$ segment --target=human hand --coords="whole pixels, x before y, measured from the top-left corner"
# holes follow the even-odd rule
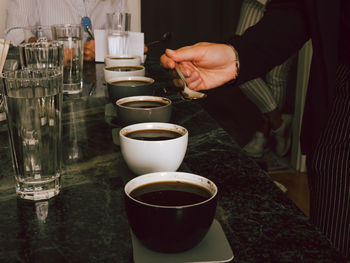
[[[69,64],[72,64],[73,59],[74,55],[74,48],[64,48],[63,55],[63,65],[65,66]]]
[[[225,44],[219,44],[213,43],[201,42],[194,45],[183,47],[175,51],[173,50],[167,49],[160,59],[162,66],[172,71],[173,76],[177,76],[174,73],[175,66],[178,62],[181,70],[185,78],[187,84],[189,88],[198,91],[211,89],[222,85],[227,82],[236,78],[238,74],[238,59],[232,47]],[[178,79],[174,79],[174,84],[177,86],[182,86],[182,82]]]
[[[90,40],[90,41],[84,43],[84,61],[93,61],[95,58],[95,42],[94,40]]]

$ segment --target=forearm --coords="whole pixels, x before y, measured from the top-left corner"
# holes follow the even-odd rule
[[[236,84],[240,84],[257,77],[264,75],[275,66],[280,64],[297,51],[309,37],[307,29],[307,24],[304,13],[304,9],[302,1],[294,0],[277,0],[270,3],[264,16],[260,22],[253,27],[247,30],[241,37],[237,36],[233,36],[229,41],[235,48],[239,54],[240,62],[240,72]]]

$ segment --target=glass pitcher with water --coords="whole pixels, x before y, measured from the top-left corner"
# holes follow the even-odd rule
[[[128,44],[128,31],[130,31],[131,14],[123,12],[116,12],[112,13],[108,13],[107,16],[108,29],[107,30],[107,46],[108,52],[107,50],[109,56],[124,57],[129,55]]]

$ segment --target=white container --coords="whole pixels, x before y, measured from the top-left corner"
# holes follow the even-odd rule
[[[138,56],[121,56],[123,57],[115,56],[106,56],[104,60],[106,66],[136,66],[141,65],[141,58]]]
[[[104,77],[106,82],[110,82],[110,81],[120,77],[137,76],[145,76],[145,67],[141,65],[137,66],[105,66],[104,69]]]
[[[127,126],[120,130],[120,144],[123,157],[129,168],[137,175],[155,172],[172,171],[176,171],[180,166],[187,150],[188,140],[188,131],[183,127],[175,124],[156,122],[147,122]],[[178,133],[179,137],[170,139],[158,140],[141,140],[128,137],[127,134],[137,131],[148,131],[151,130],[169,130]]]

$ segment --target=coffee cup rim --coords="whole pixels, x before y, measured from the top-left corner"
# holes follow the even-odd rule
[[[182,172],[174,171],[176,172],[169,172],[166,171],[162,172],[156,172],[140,175],[128,181],[124,187],[124,192],[127,197],[134,201],[143,205],[151,207],[168,208],[184,208],[196,206],[206,203],[210,201],[216,197],[218,193],[218,188],[216,184],[211,180],[203,176],[192,173]],[[204,187],[210,192],[211,196],[207,199],[201,202],[196,203],[188,205],[176,206],[172,206],[156,205],[143,202],[132,197],[130,193],[135,189],[154,182],[181,182],[190,183]],[[197,182],[193,182],[194,179]],[[138,183],[139,180],[142,183]]]
[[[144,81],[146,85],[147,84],[152,84],[156,81],[152,78],[151,78],[143,76],[122,76],[120,77],[111,78],[108,82],[107,80],[107,84],[112,85],[117,85],[117,84],[113,82],[131,81]]]
[[[126,134],[134,131],[143,130],[150,130],[154,129],[169,130],[177,132],[181,134],[181,136],[179,137],[166,140],[162,140],[162,142],[165,142],[178,140],[182,140],[184,136],[188,136],[188,131],[185,127],[175,124],[171,123],[159,122],[145,122],[141,123],[138,123],[129,125],[122,128],[119,132],[119,136],[127,141],[138,141],[146,144],[150,144],[159,143],[159,141],[142,141],[132,138],[126,136]]]
[[[124,66],[120,66],[114,65],[116,66],[105,66],[104,69],[108,71],[111,71],[111,68],[135,68],[139,70],[144,70],[145,68],[145,67],[141,65],[136,65]]]
[[[151,101],[162,102],[165,104],[160,106],[154,107],[152,107],[152,109],[159,109],[162,108],[167,107],[172,104],[172,101],[169,99],[164,97],[156,96],[131,96],[129,97],[125,97],[117,100],[116,103],[117,106],[123,108],[127,109],[140,110],[147,110],[151,109],[151,108],[138,108],[130,106],[127,106],[123,105],[123,103],[141,101]]]
[[[121,60],[125,59],[130,60],[138,59],[141,57],[137,56],[118,56],[108,55],[107,54],[106,59],[116,60],[120,59]]]

